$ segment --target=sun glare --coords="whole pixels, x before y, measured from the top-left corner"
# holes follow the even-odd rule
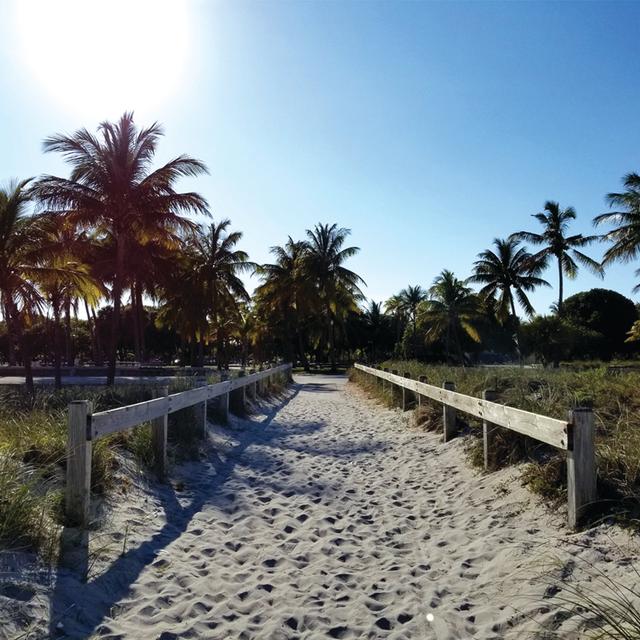
[[[115,117],[124,110],[148,110],[165,101],[176,93],[186,71],[188,40],[188,8],[185,0],[16,0],[17,34],[20,40],[19,59],[26,65],[47,94],[68,109],[96,117]]]

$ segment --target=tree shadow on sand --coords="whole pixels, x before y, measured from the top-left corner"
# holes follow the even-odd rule
[[[193,518],[207,506],[217,506],[223,512],[236,512],[240,506],[224,488],[238,465],[243,466],[243,455],[250,445],[261,445],[271,449],[302,451],[304,447],[289,445],[286,440],[291,436],[312,434],[324,428],[324,423],[316,421],[300,424],[272,425],[276,428],[268,429],[279,413],[302,390],[317,386],[304,384],[292,384],[273,407],[257,419],[247,418],[243,430],[229,430],[229,435],[233,440],[233,446],[222,456],[211,447],[207,462],[215,469],[205,473],[205,466],[192,492],[182,492],[179,499],[171,485],[152,484],[150,488],[162,505],[167,521],[152,537],[127,550],[99,575],[86,582],[90,570],[88,554],[88,537],[94,533],[65,528],[62,538],[74,541],[75,551],[72,555],[74,565],[72,569],[60,569],[51,598],[49,632],[51,638],[90,638],[106,618],[112,617],[119,602],[125,598],[144,569],[156,560],[160,552],[186,532]],[[256,481],[284,495],[304,494],[311,490],[304,487],[272,483],[266,480]],[[264,454],[260,457],[248,458],[254,471],[263,473],[271,469],[275,458]],[[308,447],[309,454],[334,456],[338,453],[332,448],[325,449]],[[342,453],[351,455],[370,452],[378,447],[371,442],[368,448],[350,448]]]

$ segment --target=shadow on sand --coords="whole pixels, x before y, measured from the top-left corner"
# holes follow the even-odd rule
[[[87,577],[91,571],[91,562],[88,553],[90,532],[68,528],[62,533],[66,548],[51,598],[49,633],[51,638],[68,638],[81,639],[91,637],[102,622],[116,612],[117,603],[127,596],[132,586],[144,569],[154,561],[162,550],[175,541],[186,531],[193,518],[206,506],[217,506],[223,511],[230,509],[229,494],[223,490],[246,449],[254,443],[271,448],[297,451],[302,449],[285,443],[288,437],[316,432],[325,426],[322,422],[288,425],[284,428],[267,429],[284,407],[296,397],[301,390],[312,392],[329,392],[333,384],[293,383],[272,408],[257,421],[249,417],[245,419],[246,429],[229,431],[236,445],[221,458],[210,445],[207,459],[216,472],[203,474],[190,495],[188,491],[180,494],[182,501],[191,497],[191,501],[184,507],[170,484],[151,484],[150,489],[159,499],[168,521],[150,538],[127,550],[101,573],[87,582]],[[272,488],[285,494],[306,493],[303,487],[282,487],[274,483]],[[266,459],[252,459],[252,468],[257,471],[267,469],[273,461]],[[316,447],[308,451],[317,455],[338,455],[335,451],[328,449],[324,451]],[[349,453],[365,453],[377,448],[375,442],[366,449],[352,449]],[[234,511],[239,506],[232,502]]]

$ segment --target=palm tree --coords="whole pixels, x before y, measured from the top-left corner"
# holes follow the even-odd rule
[[[335,371],[336,363],[335,340],[336,322],[339,318],[345,298],[354,303],[365,298],[358,286],[365,283],[359,275],[343,266],[346,261],[358,253],[359,247],[344,247],[345,242],[350,233],[350,229],[340,228],[335,223],[330,225],[319,223],[311,230],[307,230],[307,236],[305,260],[305,270],[316,286],[320,304],[328,326],[326,327],[328,338],[331,369]]]
[[[104,293],[104,288],[92,277],[87,264],[82,261],[87,254],[87,247],[89,240],[84,233],[78,234],[68,220],[54,216],[46,215],[34,219],[34,230],[39,238],[38,246],[44,257],[44,263],[49,269],[40,273],[39,287],[52,311],[53,324],[54,378],[56,389],[61,387],[61,316],[64,309],[66,313],[65,323],[66,327],[67,361],[69,363],[71,333],[70,310],[81,297],[87,305],[96,306]]]
[[[523,231],[512,234],[511,238],[519,241],[523,240],[536,245],[544,245],[543,249],[532,255],[533,260],[545,266],[551,257],[555,257],[557,261],[559,286],[558,293],[558,313],[562,316],[563,306],[563,274],[572,279],[577,276],[578,268],[578,262],[596,274],[603,276],[602,265],[577,249],[589,245],[600,238],[596,236],[584,236],[580,233],[568,237],[567,233],[570,221],[576,219],[576,213],[573,207],[561,209],[559,203],[552,201],[546,201],[544,211],[533,215],[543,226],[543,233],[538,233]]]
[[[21,343],[22,356],[25,368],[27,387],[33,389],[33,379],[31,373],[31,357],[28,341],[23,339],[25,326],[36,312],[42,309],[44,300],[36,285],[35,273],[38,256],[38,248],[33,236],[33,219],[28,215],[27,208],[29,197],[27,189],[30,179],[19,181],[12,181],[6,187],[0,188],[0,298],[7,331],[9,362],[15,365],[15,350],[17,341]]]
[[[27,187],[30,180],[11,182],[8,187],[0,189],[0,300],[8,334],[10,363],[14,358],[15,342],[20,344],[27,388],[33,391],[32,358],[30,339],[25,332],[36,318],[44,311],[46,299],[40,286],[46,291],[46,285],[55,280],[64,281],[72,285],[79,286],[82,280],[82,273],[68,262],[61,259],[60,243],[51,243],[46,233],[43,218],[28,214],[27,207],[30,197]]]
[[[274,263],[261,265],[256,268],[257,275],[262,279],[262,284],[255,290],[261,312],[282,320],[281,333],[284,345],[285,358],[292,359],[296,350],[305,370],[309,369],[302,332],[302,326],[309,311],[312,294],[309,281],[304,271],[306,250],[306,244],[301,241],[295,241],[289,236],[284,246],[273,246],[270,251],[276,259]]]
[[[70,178],[43,175],[34,186],[33,191],[44,209],[65,216],[80,228],[91,229],[110,246],[113,269],[111,295],[113,306],[109,354],[108,385],[114,382],[122,294],[130,279],[126,269],[127,257],[133,254],[151,238],[165,238],[195,227],[183,214],[196,213],[209,215],[206,200],[196,192],[179,193],[174,188],[179,178],[197,176],[207,172],[204,163],[183,154],[152,171],[152,163],[163,130],[157,122],[145,129],[135,127],[132,113],[125,113],[116,124],[106,121],[99,125],[97,137],[84,128],[71,135],[56,135],[44,140],[45,152],[59,152],[71,166]]]
[[[444,338],[447,360],[451,361],[451,345],[454,344],[460,363],[464,365],[464,356],[462,351],[461,336],[466,335],[476,342],[481,341],[475,325],[479,306],[477,295],[449,270],[443,270],[439,276],[435,279],[429,291],[429,299],[422,304],[419,310],[419,319],[429,327],[426,333],[427,340],[431,342]]]
[[[474,274],[466,281],[483,285],[479,293],[485,298],[497,300],[496,317],[503,324],[512,318],[514,326],[514,342],[519,356],[520,354],[520,342],[518,332],[519,323],[515,305],[515,297],[527,315],[531,317],[535,312],[527,294],[539,286],[550,286],[548,282],[538,276],[544,268],[540,261],[533,260],[531,255],[514,238],[504,239],[495,238],[493,242],[496,248],[495,252],[489,249],[478,254],[478,259],[474,264]]]
[[[369,333],[371,349],[369,355],[371,361],[375,362],[379,356],[380,348],[388,318],[383,312],[382,307],[382,303],[371,300],[369,306],[365,311],[363,315],[366,323],[366,327]]]
[[[230,311],[237,311],[237,306],[240,301],[248,302],[250,297],[239,274],[254,270],[256,265],[250,262],[247,253],[235,248],[242,237],[242,231],[226,231],[231,223],[227,218],[218,223],[212,223],[206,231],[198,230],[187,241],[188,251],[191,255],[193,274],[204,288],[207,307],[201,315],[205,319],[207,310],[215,328],[216,338],[216,355],[218,368],[222,368],[224,357],[225,322]],[[200,339],[200,345],[204,343],[204,327]]]
[[[548,282],[538,276],[544,268],[542,263],[533,259],[524,247],[519,246],[519,242],[512,237],[508,239],[494,239],[493,243],[497,251],[486,250],[477,255],[479,259],[474,263],[474,274],[466,281],[484,285],[480,291],[480,296],[497,298],[497,316],[503,322],[509,318],[509,314],[516,320],[515,297],[528,317],[536,313],[526,293],[531,292],[540,286],[550,286]]]
[[[602,239],[609,242],[611,246],[605,251],[602,264],[607,265],[616,261],[629,262],[636,259],[640,253],[640,176],[636,172],[625,175],[624,182],[625,191],[620,193],[611,193],[606,197],[611,208],[617,206],[618,210],[601,214],[594,218],[594,225],[612,224],[617,226],[603,235]],[[640,284],[633,290],[636,291],[640,289]],[[634,273],[640,276],[640,269]]]
[[[407,317],[406,312],[406,308],[402,299],[399,294],[393,294],[384,304],[385,312],[393,318],[395,326],[396,338],[395,336],[396,345],[399,345],[406,323]]]
[[[402,289],[398,295],[401,306],[407,315],[412,325],[414,337],[416,332],[416,320],[418,305],[428,297],[426,293],[419,284]]]

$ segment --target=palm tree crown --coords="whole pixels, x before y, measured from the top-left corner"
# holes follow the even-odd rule
[[[328,326],[327,328],[331,366],[335,370],[335,322],[339,319],[338,312],[347,309],[358,301],[364,299],[360,286],[365,283],[360,276],[344,266],[345,261],[359,252],[359,247],[343,247],[350,233],[350,229],[340,228],[335,223],[330,225],[319,223],[311,230],[307,230],[305,262],[305,271],[315,284]]]
[[[113,384],[118,336],[121,296],[131,278],[126,269],[127,257],[149,241],[161,239],[173,240],[180,231],[194,230],[195,226],[184,214],[197,213],[208,215],[208,204],[198,193],[177,193],[175,186],[178,178],[197,176],[207,172],[204,163],[183,154],[157,169],[151,170],[159,139],[164,134],[157,122],[145,129],[137,129],[131,113],[125,113],[117,123],[103,122],[98,128],[97,137],[84,128],[71,135],[56,135],[44,140],[44,151],[60,153],[71,166],[69,179],[48,175],[40,178],[32,190],[44,209],[65,216],[80,227],[93,229],[96,236],[110,247],[113,263],[113,284],[112,288],[113,310],[108,381]]]
[[[561,208],[558,202],[546,201],[544,211],[532,215],[543,227],[542,233],[523,231],[512,234],[511,239],[527,241],[535,245],[543,245],[543,248],[532,256],[533,260],[546,266],[550,257],[555,257],[558,265],[558,279],[559,283],[558,298],[558,311],[562,314],[563,298],[563,274],[572,279],[576,277],[579,263],[598,275],[603,276],[602,267],[599,263],[580,251],[577,247],[584,247],[599,239],[599,236],[585,236],[581,234],[567,235],[570,222],[576,218],[576,213],[574,207]]]
[[[478,310],[478,299],[475,293],[449,270],[443,270],[440,275],[436,277],[429,291],[429,299],[421,305],[420,313],[420,320],[429,327],[427,331],[427,340],[433,341],[444,338],[447,358],[451,359],[451,343],[455,345],[460,363],[464,361],[461,342],[461,337],[464,333],[477,343],[481,340],[475,325],[475,321]]]
[[[610,193],[607,197],[610,207],[616,207],[617,210],[601,214],[594,218],[594,224],[598,226],[605,224],[614,224],[614,228],[602,236],[603,240],[607,241],[611,244],[604,253],[603,266],[617,261],[628,262],[636,259],[640,254],[640,176],[636,172],[625,175],[624,182],[625,191],[620,193]],[[640,284],[633,290],[637,292],[640,288]],[[635,272],[637,276],[640,275],[640,269]]]
[[[509,313],[516,320],[515,297],[528,316],[532,316],[535,312],[527,294],[539,286],[550,286],[547,281],[538,276],[543,269],[543,264],[539,261],[534,260],[530,254],[513,237],[508,239],[494,239],[495,252],[489,249],[478,254],[478,259],[474,264],[474,273],[467,281],[483,285],[479,294],[485,297],[497,298],[497,316],[503,322],[508,319]]]

